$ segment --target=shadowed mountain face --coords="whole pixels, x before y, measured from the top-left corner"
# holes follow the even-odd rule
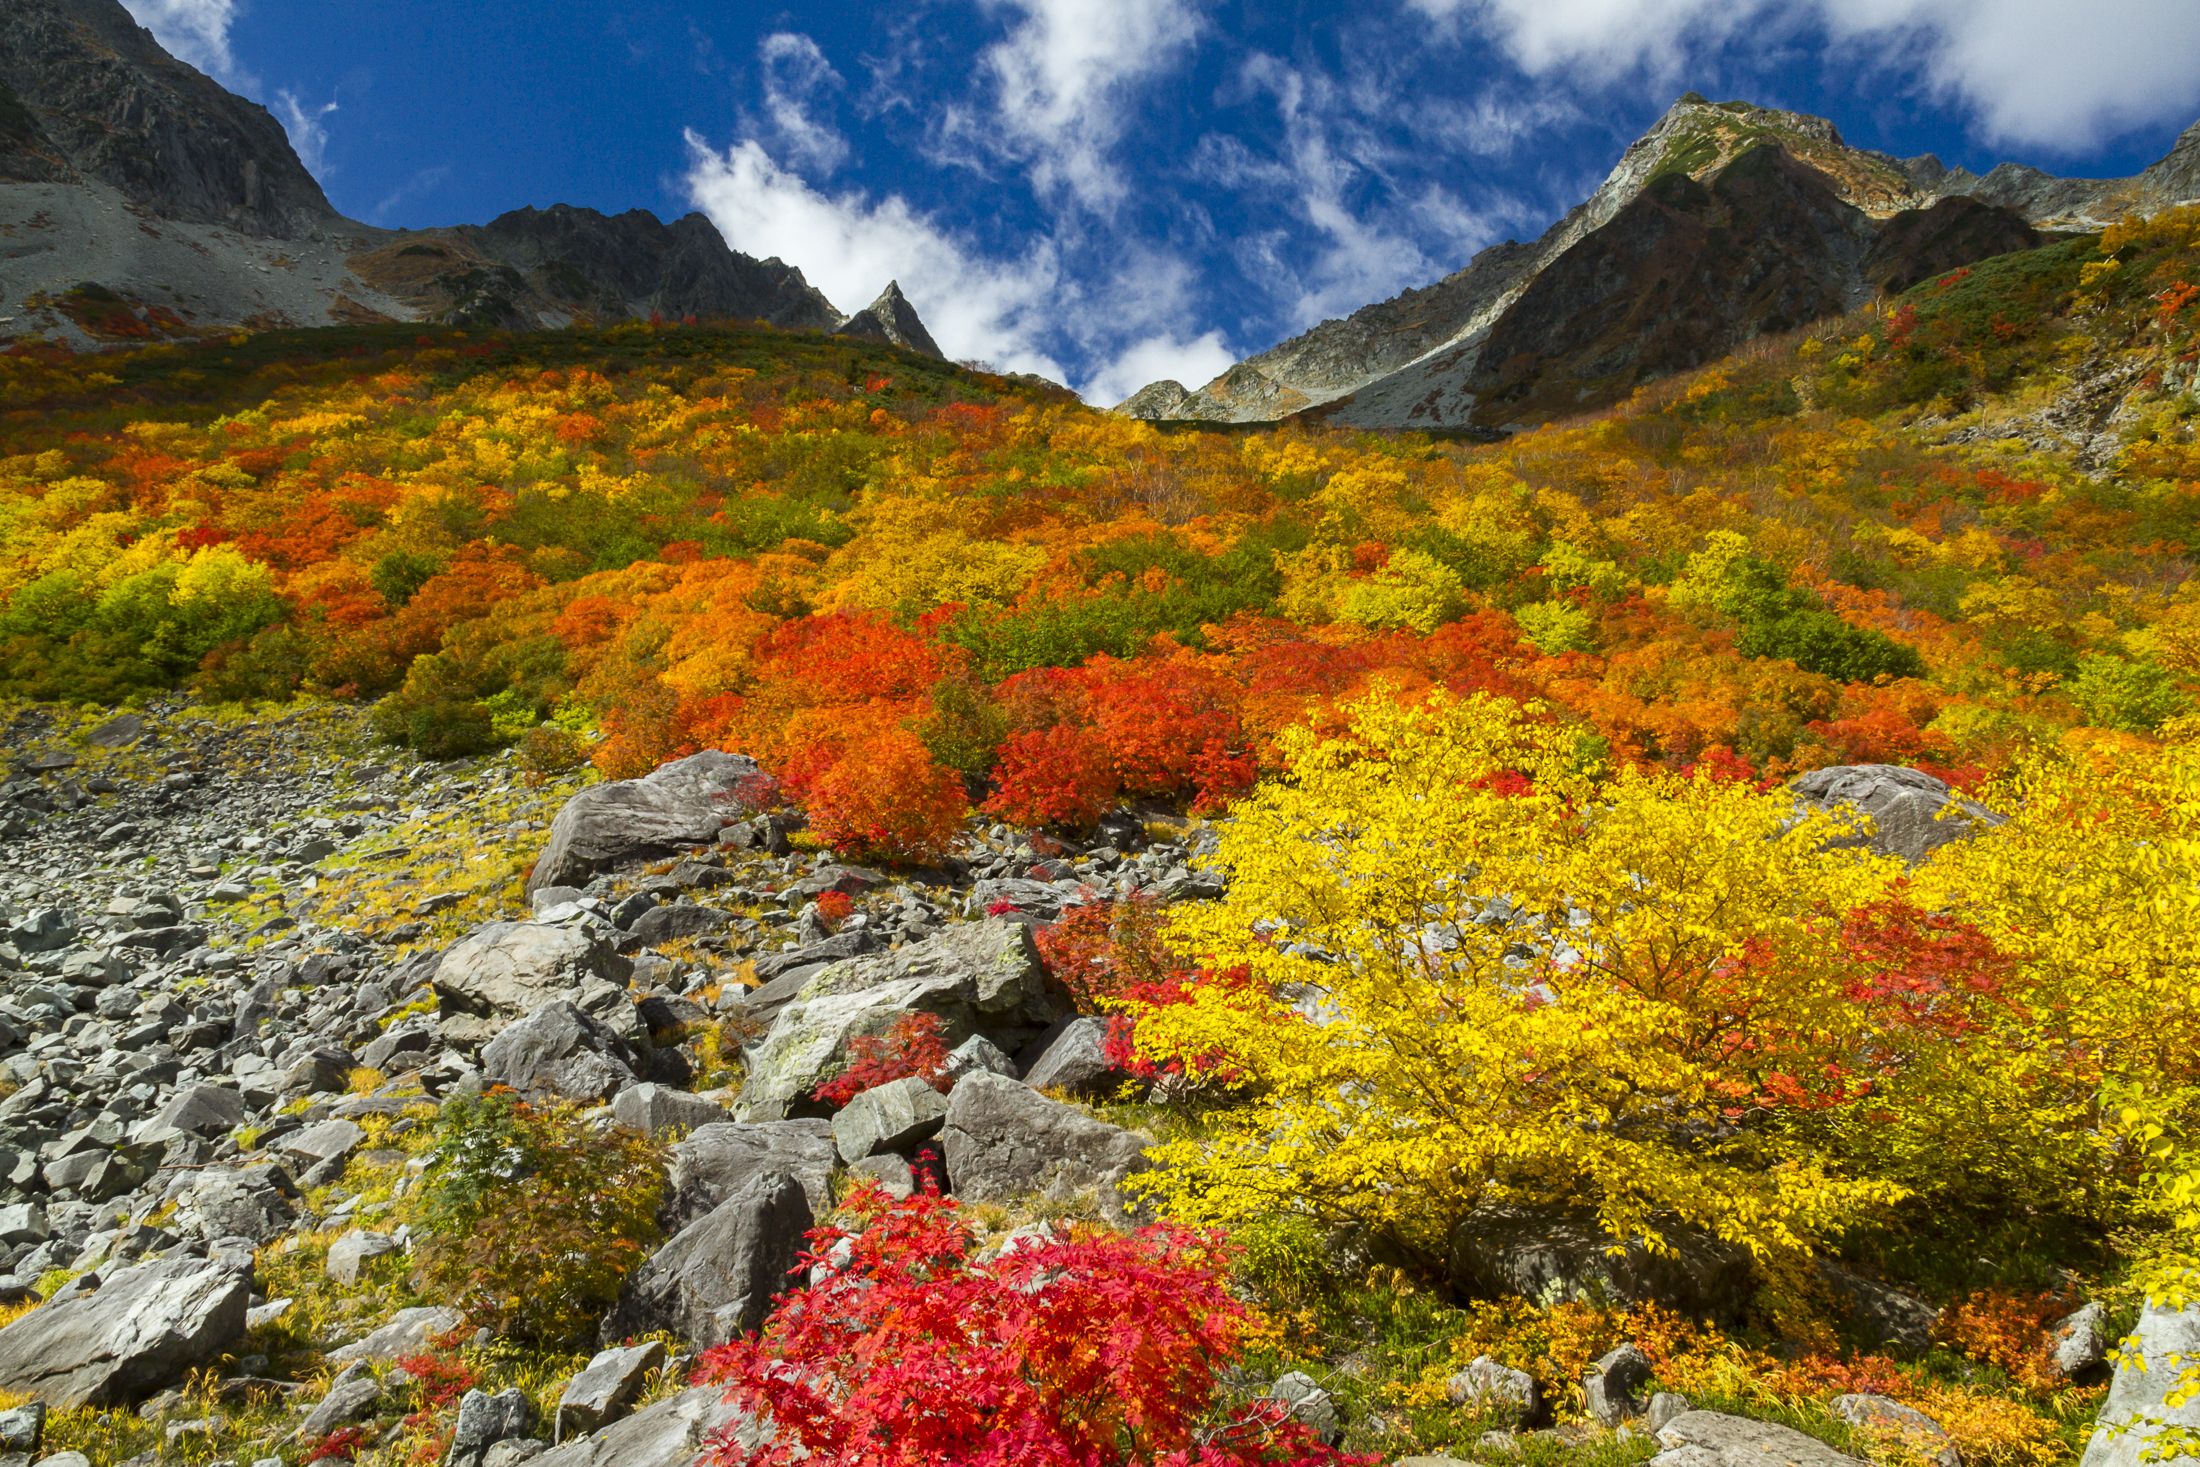
[[[1772,143],[1745,152],[1704,185],[1684,173],[1667,174],[1539,273],[1492,329],[1465,384],[1473,399],[1468,421],[1483,428],[1539,420],[1618,400],[1643,382],[1714,360],[1755,337],[1793,329],[1951,268],[2036,243],[2036,233],[2014,214],[1963,198],[1876,221],[1838,196],[1828,178]]]
[[[167,54],[116,0],[5,0],[0,53],[0,336],[51,335],[78,345],[218,329],[386,320],[426,320],[519,329],[653,317],[750,318],[792,329],[835,330],[848,320],[791,265],[736,253],[700,214],[665,223],[641,209],[614,216],[564,205],[516,210],[485,224],[412,231],[381,230],[338,215],[272,115]],[[893,328],[871,335],[938,355],[912,305],[890,289]]]
[[[2130,180],[2066,180],[2008,163],[1983,176],[1849,147],[1827,120],[1735,102],[1713,103],[1690,93],[1627,151],[1599,189],[1534,242],[1495,245],[1443,280],[1326,323],[1239,364],[1195,391],[1170,381],[1148,385],[1118,409],[1134,416],[1235,422],[1269,421],[1302,412],[1364,427],[1507,427],[1597,405],[1658,374],[1697,364],[1765,331],[1785,329],[1990,256],[2036,243],[2039,229],[2092,229],[2131,211],[2149,212],[2200,196],[2200,124],[2164,160]]]

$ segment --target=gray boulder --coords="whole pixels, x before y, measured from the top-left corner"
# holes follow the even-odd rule
[[[390,1235],[372,1231],[352,1231],[335,1240],[328,1248],[324,1266],[329,1277],[339,1283],[349,1285],[358,1283],[367,1265],[375,1260],[403,1250],[403,1245]]]
[[[243,1238],[261,1244],[287,1231],[296,1220],[295,1189],[288,1176],[274,1166],[212,1168],[200,1173],[178,1201],[177,1220],[181,1228],[204,1239]]]
[[[643,1083],[622,1088],[612,1102],[612,1118],[619,1124],[651,1136],[677,1136],[689,1133],[703,1126],[729,1120],[728,1110],[714,1100],[655,1083]]]
[[[606,1024],[571,1004],[561,1001],[544,1005],[499,1033],[480,1051],[484,1078],[533,1100],[558,1099],[592,1103],[604,1101],[635,1081],[632,1050]]]
[[[1895,1446],[1902,1457],[1929,1460],[1937,1467],[1961,1467],[1961,1456],[1950,1434],[1933,1418],[1904,1403],[1882,1395],[1861,1393],[1838,1396],[1828,1403],[1833,1414],[1873,1440]]]
[[[851,1164],[880,1154],[901,1152],[939,1133],[951,1102],[925,1079],[912,1076],[861,1092],[833,1117],[831,1126],[840,1159]]]
[[[568,1002],[602,1020],[629,1041],[640,1032],[625,987],[633,968],[605,937],[584,927],[525,923],[489,923],[475,930],[443,953],[431,980],[449,1031],[454,1020],[484,1021],[473,1026],[458,1024],[461,1039],[486,1040],[495,1030],[495,1021],[517,1019],[551,1002]]]
[[[1652,1467],[1863,1467],[1862,1463],[1816,1439],[1789,1427],[1698,1409],[1681,1414],[1655,1434],[1662,1451],[1650,1460]]]
[[[1514,1426],[1533,1425],[1543,1417],[1543,1404],[1536,1380],[1526,1372],[1507,1367],[1486,1355],[1478,1356],[1447,1381],[1446,1394],[1451,1404],[1479,1415],[1496,1416]]]
[[[699,1127],[672,1148],[665,1224],[675,1231],[695,1221],[760,1177],[790,1175],[801,1185],[812,1212],[821,1217],[833,1207],[829,1180],[838,1160],[831,1126],[821,1118],[761,1123],[718,1122]]]
[[[591,876],[627,862],[665,855],[716,841],[720,828],[742,812],[734,797],[742,782],[759,773],[756,764],[743,756],[707,751],[665,765],[643,778],[596,785],[572,797],[553,820],[548,844],[528,877],[527,891],[556,886],[583,886]]]
[[[249,1270],[199,1259],[175,1258],[118,1270],[97,1289],[48,1303],[0,1329],[0,1389],[35,1396],[58,1407],[127,1404],[175,1383],[187,1372],[230,1349],[243,1337],[251,1288]]]
[[[950,1045],[980,1031],[1000,1041],[1021,1043],[1074,1011],[1068,995],[1044,969],[1027,925],[1007,919],[967,923],[895,952],[870,954],[834,963],[806,981],[797,995],[779,1010],[767,1035],[752,1053],[738,1108],[743,1120],[779,1120],[810,1104],[811,1092],[845,1066],[850,1041],[860,1035],[879,1035],[905,1014],[919,1010],[941,1016]]]
[[[1584,1380],[1584,1396],[1586,1413],[1601,1425],[1615,1428],[1632,1418],[1644,1414],[1646,1404],[1639,1395],[1652,1378],[1655,1370],[1648,1358],[1631,1342],[1622,1345],[1598,1359]]]
[[[2120,1355],[2094,1432],[2079,1467],[2141,1467],[2148,1444],[2168,1427],[2200,1431],[2200,1392],[2179,1406],[2168,1405],[2169,1397],[2179,1393],[2183,1375],[2200,1363],[2200,1303],[2175,1311],[2150,1306],[2144,1311],[2132,1335],[2119,1345]]]
[[[1111,1021],[1104,1016],[1084,1015],[1056,1024],[1034,1041],[1017,1057],[1024,1082],[1035,1089],[1103,1099],[1117,1095],[1133,1078],[1108,1059],[1105,1047]]]
[[[760,1177],[669,1240],[630,1278],[601,1332],[607,1342],[663,1330],[675,1333],[697,1350],[713,1347],[762,1325],[774,1297],[787,1287],[815,1218],[802,1187],[792,1176]]]
[[[524,1390],[510,1388],[492,1395],[477,1389],[467,1391],[460,1403],[445,1467],[482,1467],[491,1448],[500,1443],[525,1436],[533,1424],[536,1410]]]
[[[293,1160],[308,1168],[346,1159],[365,1141],[366,1132],[352,1120],[331,1118],[270,1142],[268,1148],[271,1153]]]
[[[1793,791],[1808,802],[1826,808],[1849,807],[1870,818],[1870,830],[1836,843],[1836,847],[1862,845],[1913,864],[1947,844],[1970,837],[2001,822],[2001,818],[1972,801],[1955,794],[1945,782],[1921,771],[1900,766],[1873,764],[1822,768],[1794,780]]]
[[[1868,1347],[1892,1349],[1919,1356],[1931,1348],[1940,1310],[1894,1287],[1822,1260],[1816,1270],[1848,1332]]]
[[[706,1446],[716,1436],[730,1431],[741,1446],[752,1451],[764,1442],[765,1434],[748,1418],[725,1402],[722,1387],[700,1386],[682,1392],[614,1422],[591,1435],[570,1440],[533,1459],[533,1467],[696,1467]]]
[[[1063,1200],[1088,1191],[1096,1194],[1104,1212],[1113,1220],[1124,1220],[1137,1211],[1137,1204],[1124,1194],[1123,1183],[1148,1167],[1145,1138],[1090,1116],[1072,1106],[1051,1100],[1019,1082],[981,1072],[962,1078],[953,1092],[942,1132],[944,1160],[954,1193],[968,1201],[999,1201],[1036,1192]]]
[[[2080,1379],[2094,1374],[2107,1361],[2109,1345],[2106,1308],[2098,1302],[2090,1302],[2051,1326],[2052,1358],[2057,1371],[2066,1379]]]
[[[1322,1440],[1333,1445],[1342,1439],[1342,1426],[1334,1397],[1310,1376],[1301,1371],[1291,1371],[1280,1377],[1269,1390],[1267,1397],[1284,1405],[1289,1418],[1303,1424]]]
[[[596,1431],[626,1413],[651,1373],[662,1368],[670,1357],[661,1341],[649,1341],[635,1346],[607,1348],[593,1357],[587,1366],[567,1383],[557,1407],[554,1436],[559,1441]]]
[[[440,1337],[451,1334],[464,1324],[464,1317],[458,1310],[445,1306],[419,1306],[400,1310],[384,1324],[365,1336],[330,1352],[327,1358],[331,1364],[342,1366],[361,1361],[392,1361],[404,1356],[423,1353]]]
[[[1652,1253],[1637,1240],[1614,1240],[1589,1217],[1494,1209],[1469,1217],[1454,1228],[1450,1241],[1450,1276],[1456,1289],[1485,1296],[1513,1295],[1533,1300],[1569,1299],[1635,1304],[1656,1302],[1691,1315],[1731,1320],[1741,1316],[1757,1287],[1747,1252],[1700,1233],[1668,1229],[1666,1253]]]
[[[239,1092],[219,1085],[201,1084],[182,1088],[164,1107],[132,1129],[131,1140],[141,1144],[161,1144],[187,1136],[210,1138],[224,1135],[245,1121],[246,1109]]]
[[[374,1413],[381,1397],[381,1385],[366,1362],[355,1362],[338,1373],[324,1396],[305,1417],[295,1434],[297,1440],[310,1443],[320,1440],[336,1429],[362,1420]]]

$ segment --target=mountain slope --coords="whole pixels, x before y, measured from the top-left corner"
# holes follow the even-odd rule
[[[2200,124],[2187,133],[2170,156],[2133,180],[2060,180],[2009,164],[1983,177],[1947,168],[1931,157],[1906,160],[1848,146],[1828,120],[1738,102],[1712,103],[1691,92],[1627,149],[1599,189],[1529,245],[1511,241],[1482,251],[1462,270],[1434,284],[1328,322],[1235,366],[1193,392],[1173,383],[1153,384],[1119,407],[1135,416],[1238,422],[1267,421],[1310,409],[1358,426],[1466,427],[1475,419],[1472,388],[1485,341],[1536,278],[1664,179],[1712,180],[1748,152],[1771,145],[1820,176],[1832,197],[1866,219],[1891,220],[1958,198],[2011,215],[2004,224],[1983,228],[1977,209],[1905,220],[1888,247],[1917,263],[1931,258],[1944,270],[2021,244],[2011,224],[2088,228],[2132,210],[2148,211],[2200,194]]]
[[[756,319],[790,329],[835,330],[846,318],[794,267],[733,252],[709,220],[693,214],[667,224],[641,209],[614,215],[562,205],[515,210],[482,225],[390,232],[344,218],[330,204],[273,116],[164,52],[115,0],[13,0],[0,39],[0,336],[40,335],[81,345],[230,328],[420,320],[528,329],[659,316]],[[896,291],[901,338],[930,341],[913,309]]]

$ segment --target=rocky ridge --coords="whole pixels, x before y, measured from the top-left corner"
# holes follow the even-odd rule
[[[1933,227],[1898,220],[1960,199],[2007,213],[2011,222],[2043,230],[2093,229],[2135,210],[2146,212],[2200,197],[2200,124],[2187,131],[2167,157],[2130,180],[2064,180],[2007,163],[1980,177],[1928,157],[1906,160],[1848,146],[1828,120],[1739,102],[1713,103],[1690,92],[1626,150],[1599,188],[1531,243],[1509,241],[1485,250],[1447,278],[1330,321],[1243,361],[1197,390],[1172,382],[1152,383],[1117,408],[1133,416],[1227,422],[1271,421],[1307,410],[1357,427],[1492,428],[1512,422],[1503,411],[1476,407],[1492,385],[1477,378],[1491,336],[1541,276],[1614,221],[1656,184],[1680,179],[1709,184],[1747,153],[1774,148],[1819,176],[1830,195],[1871,222],[1916,263],[1836,293],[1852,306],[1873,288],[1900,289],[1933,259],[1944,269],[2019,246],[2007,226],[1981,229],[1972,210],[1968,229],[1946,232],[1952,216],[1940,211]],[[1665,328],[1682,329],[1701,289],[1719,310],[1725,277],[1707,268],[1660,319]],[[1806,218],[1788,217],[1767,237],[1746,243],[1774,252]],[[1561,351],[1543,369],[1549,383],[1577,383]],[[1854,227],[1844,224],[1816,246],[1837,249]],[[1793,322],[1775,315],[1756,329],[1777,330]],[[1542,403],[1555,400],[1550,390],[1519,395]],[[1616,389],[1609,380],[1595,384],[1606,401]],[[1514,323],[1514,356],[1526,324]]]
[[[791,265],[739,254],[700,213],[667,223],[640,209],[614,215],[565,205],[514,210],[483,225],[389,231],[343,217],[330,204],[273,116],[164,52],[116,0],[19,0],[0,36],[0,340],[35,335],[82,347],[215,330],[414,320],[521,330],[654,317],[755,319],[789,329],[830,331],[855,321],[857,334],[924,351],[931,338],[896,288],[855,318],[845,317]]]

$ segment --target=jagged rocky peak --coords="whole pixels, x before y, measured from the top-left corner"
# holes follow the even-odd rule
[[[98,181],[162,218],[231,227],[247,235],[285,239],[315,233],[337,221],[324,193],[296,155],[282,126],[263,108],[237,96],[165,52],[116,0],[8,0],[0,35],[0,179],[13,182]]]
[[[1190,394],[1181,383],[1172,379],[1163,379],[1147,385],[1116,406],[1113,411],[1132,417],[1151,420],[1165,420],[1183,417],[1182,410]]]
[[[915,308],[902,293],[897,281],[889,281],[883,292],[865,309],[854,314],[838,327],[838,334],[879,341],[937,358],[945,357],[924,325]]]

